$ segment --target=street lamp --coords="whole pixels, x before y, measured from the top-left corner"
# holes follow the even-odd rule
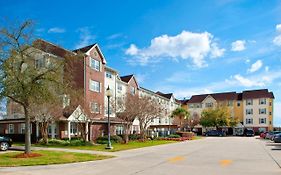
[[[109,87],[109,85],[106,90],[105,95],[107,96],[108,102],[108,111],[107,109],[108,115],[108,141],[106,149],[113,149],[112,144],[111,146],[110,135],[110,111],[109,113],[110,109],[110,98],[112,95],[112,91]]]

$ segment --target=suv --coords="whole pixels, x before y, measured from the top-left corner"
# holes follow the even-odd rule
[[[8,148],[12,146],[12,139],[8,137],[2,136],[0,136],[0,149],[1,151],[5,151],[9,149]]]
[[[225,136],[225,133],[223,131],[215,130],[209,130],[211,131],[207,131],[205,134],[205,136],[222,136],[220,137]]]
[[[246,130],[245,132],[245,136],[254,136],[255,134],[253,130]]]

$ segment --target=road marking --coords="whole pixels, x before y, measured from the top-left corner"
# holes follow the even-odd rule
[[[185,158],[181,156],[177,156],[169,159],[167,160],[171,163],[175,163],[181,161],[183,161]]]
[[[224,167],[227,166],[228,166],[234,161],[230,160],[229,160],[225,159],[227,160],[222,160],[220,161],[220,165]]]

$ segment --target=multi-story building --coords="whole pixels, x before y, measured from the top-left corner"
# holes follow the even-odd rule
[[[261,89],[259,90],[248,90],[241,93],[231,92],[218,93],[197,95],[193,95],[189,100],[185,100],[183,104],[186,109],[190,112],[191,116],[201,116],[201,114],[204,109],[211,108],[219,106],[227,106],[231,117],[237,118],[239,120],[239,124],[236,126],[232,132],[230,127],[229,132],[236,134],[240,134],[243,133],[244,128],[252,129],[256,132],[268,131],[273,129],[273,107],[274,95],[266,89]],[[197,128],[201,133],[202,127],[198,125]]]
[[[171,125],[172,122],[169,116],[172,110],[179,106],[172,94],[155,93],[149,90],[139,87],[138,83],[134,75],[120,76],[117,70],[106,66],[106,60],[98,44],[93,44],[76,50],[70,51],[41,39],[39,39],[34,42],[34,49],[39,50],[42,56],[37,57],[34,61],[34,66],[43,66],[48,62],[50,58],[55,59],[67,59],[67,57],[73,57],[72,61],[65,65],[63,72],[63,77],[65,78],[69,76],[71,71],[72,80],[75,87],[83,90],[84,99],[86,103],[83,107],[79,105],[74,109],[69,110],[68,107],[72,100],[68,96],[67,94],[62,94],[63,100],[62,108],[66,111],[60,116],[58,116],[58,121],[52,123],[48,129],[50,137],[55,138],[66,138],[70,139],[79,135],[82,131],[79,131],[78,122],[83,122],[84,124],[87,135],[87,139],[92,140],[107,133],[107,115],[110,114],[111,128],[112,134],[122,134],[123,130],[121,122],[116,116],[116,101],[121,99],[128,93],[141,96],[145,94],[157,99],[163,105],[166,115],[158,121],[152,121],[151,126],[153,128],[160,128],[160,130],[167,125]],[[7,117],[0,121],[0,134],[11,134],[9,135],[24,134],[25,129],[24,118],[22,108],[14,102],[8,100],[7,107]],[[32,139],[39,138],[40,134],[38,123],[34,122],[32,124]],[[108,103],[105,95],[105,91],[108,87],[112,90],[113,94],[111,99],[109,112],[107,108]],[[139,124],[138,120],[133,121],[132,133],[139,133]],[[89,107],[89,112],[85,113],[84,107]],[[80,117],[85,119],[80,121]]]

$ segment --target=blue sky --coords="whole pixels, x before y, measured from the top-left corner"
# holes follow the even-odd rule
[[[281,27],[281,1],[265,0],[216,0],[191,1],[179,0],[175,1],[163,0],[121,1],[67,1],[45,1],[16,0],[12,1],[0,1],[0,16],[18,20],[33,19],[37,23],[35,32],[37,36],[69,49],[73,49],[97,42],[100,46],[108,62],[109,66],[119,70],[121,75],[134,73],[137,77],[140,85],[152,90],[160,90],[164,92],[174,92],[177,98],[188,97],[193,94],[227,91],[239,91],[251,89],[267,88],[275,93],[275,104],[274,108],[275,116],[274,124],[280,126],[281,122]]]

